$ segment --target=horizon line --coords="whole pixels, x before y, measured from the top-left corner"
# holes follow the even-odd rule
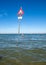
[[[46,34],[46,33],[19,33],[22,34]],[[1,34],[19,34],[17,33],[0,33]]]

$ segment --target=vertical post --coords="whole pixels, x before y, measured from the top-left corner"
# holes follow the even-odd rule
[[[20,34],[20,20],[18,20],[18,34]]]
[[[18,34],[20,34],[20,21],[22,20],[22,16],[24,13],[22,9],[22,7],[21,7],[18,13]]]

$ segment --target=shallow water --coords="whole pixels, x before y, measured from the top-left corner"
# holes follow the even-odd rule
[[[18,59],[16,60],[23,62],[21,63],[34,62],[46,62],[46,34],[23,34],[25,35],[19,34],[21,35],[15,34],[0,34],[0,55],[3,55],[5,57],[3,58],[14,59],[12,60],[16,59],[14,60]],[[3,59],[2,62],[4,61]]]

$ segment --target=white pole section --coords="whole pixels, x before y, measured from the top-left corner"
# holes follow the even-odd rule
[[[22,19],[22,16],[18,16],[18,34],[20,34],[20,23]]]
[[[18,20],[18,34],[20,34],[20,20]]]

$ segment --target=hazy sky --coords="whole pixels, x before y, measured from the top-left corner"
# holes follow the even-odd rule
[[[18,18],[17,14],[21,6],[22,6],[22,8],[24,12],[23,18],[20,25],[21,25],[21,33],[46,33],[46,0],[0,0],[0,33],[17,33],[18,31],[18,20],[17,16]]]

